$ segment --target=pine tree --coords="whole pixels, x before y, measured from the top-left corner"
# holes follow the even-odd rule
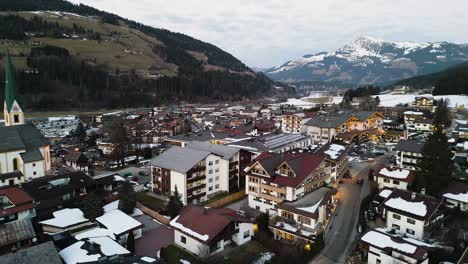
[[[436,108],[434,115],[436,125],[441,125],[445,127],[449,127],[451,124],[451,118],[450,111],[448,107],[448,103],[447,100],[441,99],[435,102]]]
[[[73,132],[73,135],[77,137],[81,140],[85,140],[86,138],[86,130],[81,122],[79,122],[76,128]]]
[[[437,126],[429,137],[422,150],[422,157],[417,165],[416,178],[416,186],[418,189],[425,188],[426,192],[431,195],[436,195],[448,185],[452,172],[453,167],[451,157],[452,159],[452,153],[446,135],[444,134],[441,126]]]
[[[175,190],[171,196],[170,197],[167,208],[168,212],[168,215],[172,218],[178,215],[183,206],[183,204],[180,198],[180,196],[178,192],[177,186],[176,185]]]
[[[89,193],[85,198],[83,201],[82,208],[83,213],[85,218],[89,219],[93,221],[100,216],[104,215],[104,211],[101,200],[99,198],[95,193]]]
[[[119,201],[118,208],[122,211],[127,214],[131,214],[133,213],[136,206],[136,194],[133,188],[133,186],[129,181],[125,181],[121,187],[120,191],[119,192],[119,196],[120,200]]]
[[[130,252],[135,253],[135,238],[133,232],[134,231],[130,232],[127,238],[127,248]]]

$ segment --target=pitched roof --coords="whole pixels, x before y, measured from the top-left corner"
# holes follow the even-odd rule
[[[198,150],[209,152],[210,152],[219,156],[226,160],[228,160],[233,157],[233,156],[239,152],[239,149],[237,148],[227,146],[218,144],[212,144],[205,142],[193,141],[195,142],[190,142],[187,146],[188,148]]]
[[[11,222],[3,223],[5,224],[0,225],[0,247],[12,244],[16,244],[18,242],[34,238],[36,234],[32,225],[31,221],[28,219],[22,219],[24,220],[19,220]],[[4,263],[1,260],[0,263]]]
[[[430,196],[403,190],[397,189],[391,193],[385,201],[384,205],[387,209],[387,211],[391,211],[406,215],[419,220],[425,221],[431,218],[437,210],[443,201]]]
[[[318,216],[319,211],[317,209],[321,206],[328,203],[330,198],[337,193],[336,189],[329,187],[322,187],[308,194],[297,201],[292,203],[282,203],[276,206],[277,208],[292,212],[301,215],[316,219]]]
[[[311,126],[327,128],[336,128],[340,126],[348,120],[349,120],[350,116],[348,115],[330,115],[328,116],[319,116],[310,118],[304,125],[307,126]]]
[[[41,152],[38,148],[33,148],[35,149],[27,149],[27,151],[23,153],[20,153],[21,159],[22,157],[23,162],[27,163],[37,161],[43,160],[44,158]]]
[[[382,166],[376,173],[378,177],[389,178],[397,180],[406,182],[411,183],[414,181],[415,177],[415,172],[412,170],[389,166]]]
[[[150,165],[163,168],[182,173],[185,173],[192,168],[198,163],[204,159],[211,154],[210,152],[188,148],[184,148],[176,146],[173,146],[167,150],[162,153],[158,156],[150,161]]]
[[[33,200],[26,192],[15,186],[7,186],[9,187],[4,187],[0,188],[0,196],[6,196],[10,202],[14,205],[14,207],[4,208],[0,208],[0,215],[7,215],[27,210],[33,208]]]
[[[36,264],[45,264],[43,263],[52,264],[63,264],[52,241],[49,241],[44,243],[20,250],[15,253],[5,254],[7,255],[0,256],[0,263],[5,264],[17,264],[21,263]]]
[[[0,153],[8,151],[26,149],[32,151],[33,149],[46,146],[50,144],[49,142],[40,132],[34,125],[28,124],[26,125],[20,125],[14,126],[0,127],[0,138],[3,140],[0,140]]]
[[[300,153],[285,152],[287,153],[276,154],[272,154],[266,153],[259,155],[256,159],[258,162],[267,172],[272,178],[271,180],[275,183],[285,186],[296,187],[302,183],[308,175],[314,171],[320,164],[324,160],[326,156],[322,154]],[[295,177],[290,177],[282,176],[276,173],[279,166],[285,162],[291,169],[295,173]]]
[[[452,180],[447,187],[442,193],[443,193],[443,197],[454,200],[464,203],[468,203],[468,184],[466,181],[458,180]]]
[[[417,140],[408,140],[400,139],[396,147],[396,150],[401,151],[419,153],[421,153],[425,143]]]
[[[208,244],[216,238],[230,223],[237,222],[244,222],[251,223],[251,221],[237,214],[237,212],[228,208],[208,208],[208,209],[198,206],[190,205],[185,207],[181,210],[180,215],[173,219],[170,223],[171,226],[180,231],[203,243]]]

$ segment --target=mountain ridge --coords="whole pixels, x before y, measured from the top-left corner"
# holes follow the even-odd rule
[[[332,52],[321,52],[314,54],[309,54],[264,71],[266,75],[275,80],[290,82],[303,81],[323,81],[327,82],[353,85],[386,84],[418,75],[428,74],[442,70],[454,65],[468,60],[468,44],[455,44],[444,41],[436,42],[394,42],[382,40],[366,36],[362,36]]]

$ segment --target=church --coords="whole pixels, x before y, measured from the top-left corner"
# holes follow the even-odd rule
[[[4,127],[0,127],[0,186],[19,184],[45,175],[51,169],[50,150],[50,143],[33,124],[25,124],[25,117],[23,112],[17,99],[16,86],[13,69],[10,56],[7,50],[5,60],[5,85],[4,108]]]

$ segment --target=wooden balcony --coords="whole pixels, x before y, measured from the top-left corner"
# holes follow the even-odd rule
[[[286,194],[286,190],[285,188],[277,187],[270,185],[259,183],[259,187],[267,190],[283,194]]]
[[[277,203],[282,203],[283,201],[283,199],[270,195],[262,193],[252,192],[250,192],[248,193],[253,195],[253,196],[262,198],[273,201]]]

